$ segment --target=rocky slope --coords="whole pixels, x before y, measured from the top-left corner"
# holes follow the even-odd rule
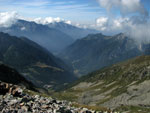
[[[54,99],[53,99],[50,97],[42,96],[39,94],[29,94],[29,92],[31,93],[32,91],[26,91],[26,89],[23,89],[19,86],[2,82],[0,82],[0,109],[1,113],[26,113],[24,112],[31,113],[111,113],[120,113],[118,112],[112,112],[109,110],[105,109],[98,111],[98,110],[96,111],[94,110],[81,107],[75,107],[74,108],[73,103],[66,101],[62,101]],[[11,90],[12,89],[14,90]]]
[[[16,23],[11,26],[6,28],[7,27],[0,27],[0,31],[3,32],[8,33],[12,35],[20,37],[21,36],[27,37],[29,39],[37,43],[46,48],[51,52],[55,53],[62,50],[64,48],[71,44],[73,41],[73,39],[68,35],[63,32],[60,31],[54,28],[49,28],[49,27],[45,25],[37,24],[35,22],[31,22],[22,20],[18,20]]]
[[[69,64],[73,66],[74,70],[74,73],[78,75],[83,75],[96,70],[115,63],[140,55],[142,50],[140,50],[135,41],[130,38],[129,38],[124,34],[123,33],[113,36],[106,36],[102,34],[99,34],[89,35],[86,37],[78,40],[64,50],[59,56]]]
[[[16,69],[27,79],[31,81],[35,84],[39,86],[42,86],[47,85],[53,87],[58,87],[58,85],[61,86],[65,83],[70,82],[76,78],[68,71],[66,70],[69,70],[67,66],[59,59],[54,56],[49,52],[45,49],[37,44],[31,41],[26,38],[20,38],[3,33],[0,33],[0,61]]]
[[[115,64],[107,68],[102,69],[91,73],[86,76],[83,77],[76,82],[71,85],[64,91],[55,94],[55,96],[60,97],[60,98],[69,100],[79,102],[80,104],[95,105],[101,106],[113,109],[117,109],[121,111],[133,111],[130,113],[137,112],[135,113],[142,111],[142,113],[146,113],[150,112],[150,86],[149,88],[150,82],[150,56],[141,56],[121,63]]]

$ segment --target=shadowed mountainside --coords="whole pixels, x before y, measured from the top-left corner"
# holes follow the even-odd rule
[[[28,81],[14,69],[7,66],[1,63],[0,64],[0,81],[9,83],[19,85],[24,86],[29,89],[34,90],[34,85],[30,82]]]
[[[48,51],[37,44],[33,42],[26,38],[22,37],[18,38],[14,36],[10,36],[10,35],[4,33],[0,33],[0,61],[4,62],[3,63],[8,65],[11,66],[16,69],[21,73],[29,80],[33,82],[35,84],[39,86],[44,85],[49,85],[54,88],[61,86],[65,83],[67,83],[72,81],[76,78],[67,70],[69,70],[67,66],[59,59],[55,57],[49,52]]]

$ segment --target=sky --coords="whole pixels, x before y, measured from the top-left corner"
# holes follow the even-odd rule
[[[96,29],[100,31],[105,34],[115,34],[121,32],[127,32],[134,37],[143,37],[146,39],[150,38],[150,0],[0,0],[0,26],[2,26],[7,27],[14,23],[16,18],[19,18],[27,20],[31,20],[41,24],[45,24],[53,22],[58,22],[62,21],[69,24],[75,25],[79,27],[90,28]],[[135,36],[135,32],[137,32],[137,36]]]
[[[54,17],[54,18],[58,17],[62,18],[66,20],[70,20],[73,22],[79,23],[82,24],[90,24],[94,23],[96,19],[102,16],[106,16],[107,14],[107,10],[99,5],[99,0],[0,0],[0,12],[8,12],[15,11],[21,15],[22,15],[26,17],[33,18],[44,17],[42,18],[49,17]],[[141,0],[142,4],[148,9],[146,10],[150,10],[150,0]],[[116,13],[118,17],[119,15],[119,13],[116,8],[115,14]],[[104,0],[106,1],[108,0]],[[133,0],[129,0],[131,1]]]
[[[96,20],[95,19],[102,15],[105,15],[105,9],[101,8],[96,0],[0,0],[0,12],[8,12],[15,11],[22,15],[26,17],[34,18],[41,17],[54,17],[54,18],[58,17],[62,18],[66,20],[71,20],[71,21],[85,24],[92,23]]]

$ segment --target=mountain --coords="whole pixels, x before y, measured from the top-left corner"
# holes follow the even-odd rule
[[[144,48],[144,54],[146,55],[150,55],[150,44],[144,44],[142,48]]]
[[[25,86],[26,88],[34,90],[32,89],[34,89],[34,85],[30,82],[28,81],[14,69],[7,66],[1,63],[0,64],[0,81],[9,83],[19,85]]]
[[[58,93],[54,94],[55,96],[60,98],[61,99],[65,99],[78,102],[81,104],[84,104],[94,106],[98,106],[110,108],[115,110],[124,112],[127,111],[132,113],[136,113],[142,111],[146,113],[147,113],[150,106],[150,90],[149,86],[150,82],[150,56],[140,56],[133,59],[127,60],[127,61],[112,65],[112,66],[98,70],[87,75],[82,77],[78,80],[72,84],[68,85],[69,86],[65,90]]]
[[[59,54],[60,58],[61,58],[69,64],[73,66],[74,70],[74,73],[78,75],[83,75],[103,67],[111,65],[118,62],[123,61],[127,59],[132,58],[141,54],[141,51],[137,45],[135,41],[130,38],[128,38],[125,34],[121,33],[114,36],[106,36],[102,34],[92,34],[87,36],[87,37],[80,39],[79,39],[71,45],[66,48],[63,52]]]
[[[17,22],[10,27],[6,28],[2,27],[0,27],[0,31],[11,34],[12,35],[20,37],[21,36],[27,37],[31,40],[39,44],[47,49],[51,52],[55,53],[62,50],[64,48],[69,45],[73,42],[73,39],[68,35],[58,30],[53,28],[49,28],[48,26],[35,23],[36,22],[31,22],[23,20],[18,20]]]
[[[51,23],[47,25],[47,26],[51,28],[58,29],[60,31],[61,31],[66,34],[73,38],[74,40],[82,38],[88,35],[89,34],[94,34],[99,32],[99,31],[92,29],[87,29],[81,28],[68,24],[67,24],[63,22],[53,22],[55,23]]]
[[[67,66],[59,59],[54,56],[49,52],[45,49],[39,45],[33,42],[26,38],[22,37],[18,38],[14,36],[11,36],[5,33],[0,32],[0,48],[1,62],[10,66],[16,69],[28,80],[32,81],[35,85],[40,86],[48,85],[52,87],[53,88],[57,88],[57,86],[63,86],[64,83],[67,83],[72,81],[76,78],[67,70],[69,70]]]

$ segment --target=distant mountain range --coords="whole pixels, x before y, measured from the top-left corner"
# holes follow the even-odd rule
[[[88,35],[89,34],[94,34],[99,33],[99,31],[92,29],[85,28],[87,29],[77,27],[69,24],[67,24],[63,22],[55,22],[53,23],[47,24],[48,27],[56,29],[63,32],[73,38],[74,40],[82,38]]]
[[[8,34],[0,32],[0,60],[1,62],[10,66],[16,69],[27,79],[31,81],[38,86],[50,85],[53,89],[54,88],[61,86],[65,83],[71,82],[72,81],[76,79],[71,73],[71,69],[66,66],[61,60],[53,56],[52,54],[42,47],[34,42],[29,40],[29,39],[22,37],[18,38],[18,37],[8,35]]]
[[[73,42],[73,39],[71,37],[64,33],[56,29],[52,28],[50,28],[47,26],[39,24],[34,23],[36,22],[31,22],[22,20],[18,20],[17,22],[10,27],[6,28],[4,27],[0,27],[0,31],[11,34],[11,35],[18,36],[23,36],[27,37],[31,40],[37,43],[46,48],[50,51],[53,52],[57,52],[61,50]]]
[[[86,38],[79,39],[69,46],[63,51],[59,55],[65,62],[71,65],[74,69],[74,73],[80,76],[88,73],[101,68],[111,65],[115,63],[129,59],[143,54],[147,54],[150,53],[148,47],[149,49],[149,45],[142,44],[140,45],[137,44],[136,41],[122,33],[121,33],[114,36],[106,36],[102,34],[92,34],[85,37]],[[147,47],[147,52],[146,50]]]
[[[78,28],[74,26],[72,26],[68,24],[62,23],[64,22],[50,24],[46,25],[38,24],[34,22],[31,22],[23,20],[18,20],[16,23],[9,27],[0,27],[0,31],[3,32],[8,33],[12,35],[20,37],[21,36],[22,36],[26,37],[35,42],[46,48],[48,50],[53,53],[57,53],[64,49],[65,48],[69,45],[73,43],[75,39],[81,38],[91,33],[95,33],[97,32],[96,30],[84,29]]]

